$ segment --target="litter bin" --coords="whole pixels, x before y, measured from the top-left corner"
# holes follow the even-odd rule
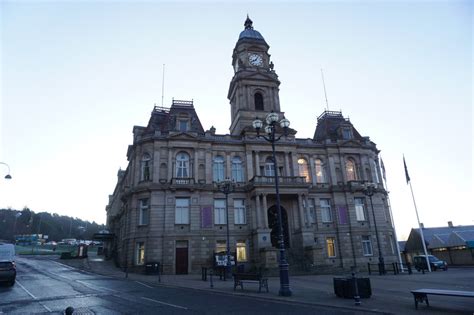
[[[334,292],[338,297],[348,298],[353,299],[355,294],[354,283],[354,279],[350,277],[344,278],[333,278]],[[360,298],[370,298],[372,293],[371,289],[370,278],[357,278],[358,291]]]
[[[160,267],[160,263],[158,262],[150,262],[145,264],[145,273],[148,275],[159,274]]]

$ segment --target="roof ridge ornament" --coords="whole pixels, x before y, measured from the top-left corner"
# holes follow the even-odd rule
[[[253,25],[252,27],[253,22],[249,17],[248,13],[247,16],[247,18],[244,24],[246,30],[247,29],[253,29]]]

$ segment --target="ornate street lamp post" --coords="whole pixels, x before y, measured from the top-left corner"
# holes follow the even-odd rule
[[[0,162],[0,164],[2,164],[6,166],[7,166],[8,170],[8,172],[6,176],[3,178],[8,179],[12,179],[12,176],[10,174],[10,168],[8,164],[3,162]]]
[[[287,136],[288,132],[288,128],[290,124],[289,120],[284,118],[279,121],[279,114],[272,112],[266,116],[266,125],[264,128],[266,135],[260,135],[260,131],[263,126],[263,122],[257,118],[253,122],[253,126],[257,132],[257,137],[261,137],[271,143],[274,173],[276,196],[276,202],[278,218],[278,226],[279,248],[280,254],[279,258],[280,280],[280,286],[279,295],[284,296],[291,296],[292,294],[289,283],[289,266],[285,257],[285,246],[284,241],[282,219],[280,201],[279,186],[278,171],[275,150],[275,143],[281,139],[282,135],[276,137],[275,133],[278,123],[284,131],[284,135]]]
[[[226,279],[228,275],[230,275],[231,264],[230,257],[230,247],[229,226],[229,222],[228,199],[228,195],[235,190],[235,183],[232,179],[227,178],[223,181],[218,182],[218,187],[219,191],[225,194],[226,198],[226,234],[226,252],[227,258],[225,275],[224,279]]]
[[[378,262],[379,267],[379,274],[381,275],[385,274],[385,268],[384,259],[381,248],[378,231],[373,204],[372,197],[376,191],[377,187],[378,186],[374,183],[365,183],[364,186],[363,191],[365,195],[369,197],[371,206],[372,213],[374,224],[377,243],[378,249],[379,259],[378,257],[379,263]]]

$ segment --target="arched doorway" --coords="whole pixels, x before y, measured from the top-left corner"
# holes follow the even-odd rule
[[[268,212],[268,223],[271,230],[271,242],[273,247],[279,248],[279,242],[278,244],[279,237],[278,216],[278,212],[276,204],[268,209],[267,214]],[[290,246],[289,240],[288,219],[287,212],[282,206],[281,208],[282,224],[285,248],[289,248]]]

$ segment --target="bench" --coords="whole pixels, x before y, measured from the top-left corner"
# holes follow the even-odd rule
[[[246,282],[254,283],[258,283],[259,287],[259,291],[260,293],[263,286],[265,288],[267,293],[269,292],[268,287],[268,278],[264,277],[261,273],[235,273],[233,274],[234,280],[234,289],[235,291],[237,286],[240,286],[243,291],[243,283]]]
[[[435,295],[450,296],[465,297],[469,297],[474,298],[474,292],[472,291],[461,291],[451,290],[429,289],[419,289],[417,290],[412,290],[411,293],[413,294],[415,302],[415,306],[416,310],[418,307],[418,303],[423,303],[424,301],[429,308],[428,294]]]

